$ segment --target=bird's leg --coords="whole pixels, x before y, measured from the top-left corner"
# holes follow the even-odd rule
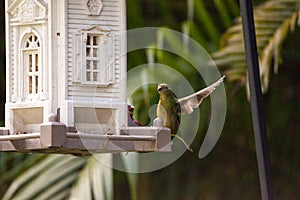
[[[189,146],[184,140],[184,139],[176,134],[171,134],[172,137],[175,137],[179,139],[186,147],[190,152],[193,152],[192,148],[190,147]]]

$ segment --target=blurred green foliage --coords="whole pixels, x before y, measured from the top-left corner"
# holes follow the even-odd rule
[[[244,87],[245,81],[232,83],[226,83],[228,108],[226,123],[220,139],[213,151],[205,158],[201,160],[194,154],[187,152],[178,160],[171,165],[156,172],[139,175],[139,183],[135,191],[140,199],[260,199],[259,179],[257,168],[253,133],[251,121],[251,113],[246,91]],[[282,61],[277,77],[270,74],[270,85],[269,90],[263,98],[268,132],[274,190],[276,199],[298,199],[297,184],[300,180],[300,174],[298,169],[300,152],[299,147],[300,137],[298,133],[300,129],[300,124],[296,122],[299,117],[300,106],[298,105],[300,92],[297,86],[299,81],[296,76],[299,72],[299,42],[300,36],[297,26],[295,32],[289,34],[283,42]],[[184,32],[200,43],[210,53],[220,50],[219,44],[224,32],[236,23],[235,19],[239,14],[239,9],[237,1],[206,1],[197,0],[188,2],[188,7],[187,19],[176,25],[170,24],[162,24],[160,25]],[[155,61],[172,67],[183,73],[196,90],[203,87],[201,77],[197,77],[193,71],[189,71],[190,67],[179,57],[163,52],[163,56],[156,56]],[[201,118],[197,136],[192,145],[193,150],[199,150],[207,126],[210,102],[204,101],[200,109]],[[136,118],[144,121],[145,113],[149,107],[143,100],[142,92],[139,91],[134,103],[137,107]],[[147,62],[146,53],[141,57],[140,63]],[[116,190],[115,195],[118,199],[122,199],[120,193]],[[290,5],[294,3],[298,5],[297,1],[285,2]],[[228,61],[228,69],[235,70]],[[266,1],[253,1],[257,5]],[[149,21],[141,26],[149,26]],[[276,9],[269,6],[268,10]],[[277,21],[279,27],[282,21]],[[224,42],[220,45],[224,48]],[[221,59],[227,59],[224,55]],[[244,74],[240,74],[240,80]],[[245,71],[245,64],[243,70]]]

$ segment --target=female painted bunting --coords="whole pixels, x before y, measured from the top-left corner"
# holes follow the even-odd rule
[[[157,117],[163,121],[163,126],[171,129],[171,135],[176,137],[180,139],[184,143],[183,139],[176,135],[178,131],[180,123],[180,119],[179,115],[182,113],[184,114],[188,114],[192,113],[194,108],[198,107],[201,103],[203,99],[210,95],[216,88],[218,86],[224,81],[225,75],[219,79],[219,80],[207,87],[191,95],[178,99],[171,89],[167,84],[159,84],[157,90],[160,96],[157,108]]]

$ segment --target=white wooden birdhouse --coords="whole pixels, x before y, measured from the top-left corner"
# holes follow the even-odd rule
[[[62,153],[68,148],[74,148],[66,138],[77,138],[82,135],[97,135],[104,140],[111,136],[112,138],[121,133],[128,133],[127,120],[126,81],[126,57],[121,55],[120,52],[126,50],[126,40],[119,34],[126,31],[126,23],[125,0],[5,0],[6,6],[6,50],[7,54],[6,65],[7,86],[6,119],[6,128],[2,130],[2,135],[9,135],[4,137],[0,141],[16,141],[29,139],[41,140],[37,148],[54,147],[63,147]],[[16,144],[9,144],[3,150],[20,150]],[[100,147],[101,150],[105,151],[108,147]],[[123,138],[115,139],[122,142]],[[30,148],[25,145],[23,149]],[[140,131],[134,131],[136,135]],[[145,128],[146,133],[149,128]]]

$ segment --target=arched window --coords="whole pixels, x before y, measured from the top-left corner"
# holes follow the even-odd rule
[[[40,56],[40,43],[39,38],[33,33],[28,34],[30,35],[24,36],[27,37],[23,41],[23,47],[22,49],[23,59],[24,81],[24,87],[26,99],[32,99],[36,97],[37,97],[40,92],[41,87],[40,86],[41,78],[40,73],[41,75]]]

